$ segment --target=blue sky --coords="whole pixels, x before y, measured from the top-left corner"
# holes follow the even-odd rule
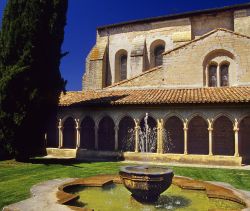
[[[149,17],[153,17],[196,10],[212,8],[249,2],[249,0],[177,0],[173,1],[163,0],[128,0],[124,1],[112,0],[69,0],[69,5],[67,17],[67,25],[65,29],[65,39],[63,45],[63,51],[69,51],[69,53],[61,62],[61,72],[63,77],[68,81],[67,86],[67,90],[81,90],[81,83],[82,77],[85,67],[85,58],[95,42],[96,36],[96,27],[104,25]],[[3,9],[7,0],[0,0],[0,22],[3,14]]]

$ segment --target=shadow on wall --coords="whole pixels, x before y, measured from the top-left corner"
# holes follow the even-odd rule
[[[98,151],[94,150],[78,149],[76,153],[76,158],[77,160],[81,160],[83,162],[105,162],[109,161],[116,162],[123,161],[124,159],[124,155],[122,152],[116,151],[117,152],[111,151]]]

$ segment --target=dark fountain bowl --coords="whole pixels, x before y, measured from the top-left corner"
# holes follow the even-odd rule
[[[172,170],[168,168],[164,167],[154,166],[146,166],[142,165],[144,166],[129,166],[121,167],[119,174],[125,187],[131,192],[133,197],[138,201],[151,203],[157,201],[161,193],[168,189],[172,183],[172,179],[174,175]]]

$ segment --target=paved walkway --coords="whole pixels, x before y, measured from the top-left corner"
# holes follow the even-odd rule
[[[3,211],[71,211],[73,210],[68,207],[63,205],[58,204],[57,201],[58,200],[56,195],[59,186],[65,183],[71,182],[75,180],[74,178],[68,178],[64,179],[56,179],[43,182],[33,186],[30,191],[31,193],[31,198],[29,198],[20,202],[18,202],[14,204],[9,205],[3,208]]]
[[[181,167],[193,167],[204,168],[208,168],[229,169],[249,170],[250,170],[250,165],[240,166],[218,166],[214,165],[196,164],[190,164],[178,163],[174,163],[168,162],[170,163],[162,162],[153,162],[145,161],[147,162],[137,161],[122,161],[121,163],[135,164],[139,164],[158,165],[178,166]]]

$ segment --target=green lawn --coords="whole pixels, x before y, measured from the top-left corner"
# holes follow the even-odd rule
[[[118,162],[106,162],[84,163],[79,163],[71,160],[66,162],[40,159],[36,159],[33,163],[20,163],[13,161],[0,161],[0,209],[1,211],[3,206],[22,200],[29,197],[29,191],[31,186],[40,182],[56,178],[77,177],[86,177],[101,174],[117,174],[120,166],[125,165]],[[178,175],[186,176],[198,179],[214,181],[220,181],[229,183],[236,187],[241,189],[250,190],[250,171],[242,170],[213,169],[179,167],[173,167],[175,174]]]

